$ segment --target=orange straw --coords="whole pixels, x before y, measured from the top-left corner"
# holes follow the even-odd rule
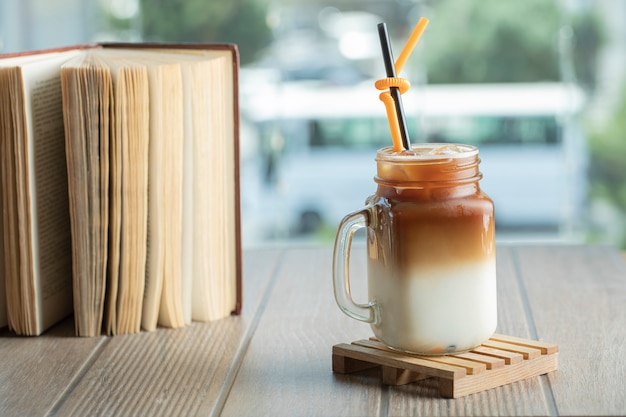
[[[402,142],[401,132],[399,126],[397,118],[397,114],[395,106],[395,102],[389,91],[385,91],[379,95],[380,100],[385,104],[385,106],[389,123],[392,140],[393,148],[394,152],[400,153],[404,150],[404,146]]]
[[[421,17],[415,27],[412,33],[406,43],[403,49],[397,59],[395,65],[396,73],[400,73],[403,67],[419,40],[429,22],[428,18]]]
[[[399,89],[400,94],[404,94],[410,87],[409,81],[403,78],[395,77],[390,77],[376,80],[375,87],[379,90],[384,90],[379,96],[380,99],[385,105],[392,138],[393,148],[395,152],[402,152],[404,149],[394,100],[390,92],[390,87],[395,87]]]
[[[395,76],[382,79],[376,81],[375,85],[378,90],[383,90],[379,97],[385,105],[389,124],[392,138],[393,148],[395,152],[401,152],[404,148],[402,141],[400,128],[394,100],[391,95],[390,90],[391,87],[399,88],[401,94],[405,93],[410,88],[410,84],[406,79]],[[395,73],[399,74],[419,40],[429,22],[427,18],[421,17],[415,27],[394,65]]]

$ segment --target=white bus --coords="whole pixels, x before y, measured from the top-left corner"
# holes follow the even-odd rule
[[[495,202],[497,232],[536,230],[558,237],[575,230],[585,208],[587,155],[584,138],[575,120],[584,105],[584,96],[579,88],[559,83],[536,83],[532,84],[466,85],[432,85],[412,88],[403,98],[412,143],[425,142],[451,142],[472,144],[478,147],[481,154],[482,188]],[[371,82],[355,87],[328,87],[312,84],[283,84],[259,94],[242,95],[242,114],[258,129],[260,168],[258,172],[259,202],[249,211],[264,213],[257,221],[271,235],[279,231],[282,237],[310,233],[324,223],[334,228],[344,214],[361,206],[368,195],[374,192],[375,150],[392,144],[384,106]],[[244,226],[247,213],[244,205]]]

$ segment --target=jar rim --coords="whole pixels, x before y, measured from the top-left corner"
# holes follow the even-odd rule
[[[414,143],[412,147],[413,152],[408,152],[398,153],[391,147],[385,147],[378,150],[376,156],[376,161],[402,162],[421,161],[437,161],[464,158],[478,155],[479,152],[477,147],[471,145],[456,143]]]

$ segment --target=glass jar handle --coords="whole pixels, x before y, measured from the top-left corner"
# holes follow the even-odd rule
[[[369,323],[376,323],[378,315],[375,303],[359,304],[354,302],[351,296],[349,272],[351,246],[354,234],[357,230],[368,226],[368,208],[351,213],[344,217],[340,222],[335,242],[333,258],[333,284],[336,303],[344,313],[354,319]]]

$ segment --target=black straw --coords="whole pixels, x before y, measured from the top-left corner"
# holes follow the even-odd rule
[[[384,22],[378,24],[378,30],[385,67],[387,77],[396,77],[395,66],[386,25]],[[409,137],[400,93],[398,87],[391,87],[390,92],[395,104],[403,147],[407,150],[411,150],[411,145]]]

